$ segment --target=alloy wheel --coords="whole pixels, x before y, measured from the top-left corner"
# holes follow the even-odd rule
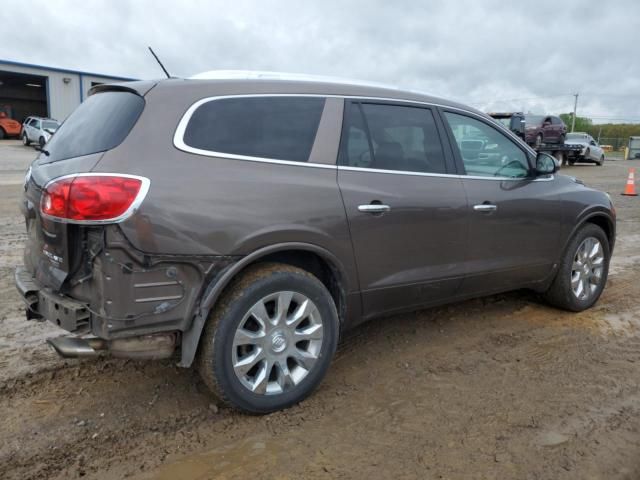
[[[323,322],[318,309],[312,301],[301,293],[289,291],[281,291],[266,296],[253,305],[245,315],[237,327],[233,340],[232,351],[232,365],[235,374],[245,388],[256,394],[267,395],[281,394],[293,388],[306,378],[318,360],[323,340]]]
[[[602,280],[604,268],[604,252],[601,244],[599,240],[593,237],[587,237],[582,242],[578,248],[574,257],[571,273],[571,287],[574,295],[580,300],[587,300],[595,293]]]

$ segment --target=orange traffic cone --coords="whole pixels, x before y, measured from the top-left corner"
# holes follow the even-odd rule
[[[631,196],[637,196],[638,194],[636,193],[635,184],[635,168],[630,168],[629,171],[628,179],[624,190],[622,194],[622,195]]]

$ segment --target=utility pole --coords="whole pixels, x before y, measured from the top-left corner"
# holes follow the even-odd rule
[[[575,94],[574,95],[575,99],[572,120],[571,132],[573,133],[575,129],[576,114],[577,108],[578,98],[579,94],[577,93]]]

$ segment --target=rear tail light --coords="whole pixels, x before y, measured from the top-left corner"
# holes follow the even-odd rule
[[[133,214],[142,202],[148,190],[150,181],[146,178],[132,175],[100,173],[88,173],[65,176],[53,180],[46,185],[42,195],[40,208],[43,216],[64,222],[75,223],[114,223],[124,220]]]

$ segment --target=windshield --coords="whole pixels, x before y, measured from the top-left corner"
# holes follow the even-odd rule
[[[569,140],[587,140],[587,135],[585,134],[573,133],[569,133],[566,135],[566,139]]]
[[[59,127],[59,126],[58,122],[52,121],[45,121],[44,120],[42,129],[55,130]]]
[[[545,117],[538,115],[525,115],[525,123],[527,124],[534,125],[538,125],[542,124],[543,118]]]
[[[133,127],[144,108],[145,102],[143,98],[133,93],[118,91],[109,91],[92,95],[79,106],[63,123],[47,145],[47,150],[50,155],[41,161],[49,163],[70,158],[106,151],[116,147],[123,141]]]

